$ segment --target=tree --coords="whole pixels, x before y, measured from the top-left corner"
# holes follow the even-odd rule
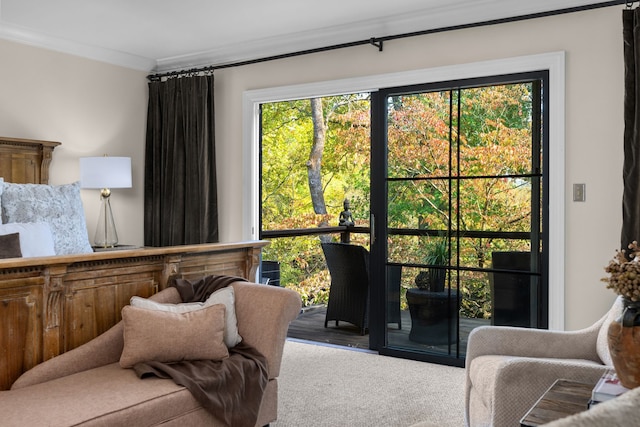
[[[310,98],[311,112],[311,117],[313,125],[313,140],[307,165],[307,169],[309,190],[315,214],[325,215],[327,214],[322,183],[322,161],[325,144],[325,130],[324,115],[322,107],[322,98]],[[320,226],[329,224],[323,221]]]
[[[456,226],[459,222],[463,237],[459,242],[461,266],[486,267],[489,253],[497,249],[521,249],[526,243],[492,239],[464,239],[464,231],[529,231],[531,218],[531,188],[538,183],[531,179],[517,177],[531,172],[532,105],[531,84],[509,84],[393,97],[389,105],[388,130],[388,177],[400,179],[388,183],[388,227],[446,230],[450,222]],[[263,104],[262,110],[262,227],[266,230],[309,228],[324,224],[336,224],[344,198],[349,198],[357,225],[368,225],[369,211],[370,112],[368,94],[350,94],[330,97]],[[326,298],[328,281],[317,236],[291,239],[274,239],[264,252],[265,259],[280,259],[282,283],[299,287],[305,301],[312,302]],[[389,257],[394,261],[422,263],[428,243],[424,238],[412,236],[390,236]],[[464,296],[471,304],[486,297],[488,284],[484,277],[467,275],[463,287],[472,282],[482,291],[471,290]],[[468,309],[483,317],[487,308]],[[412,286],[408,277],[403,286]],[[450,200],[459,200],[461,204],[450,204]],[[451,107],[459,102],[460,110]]]
[[[511,84],[468,89],[415,94],[396,97],[391,104],[388,127],[389,163],[389,176],[408,180],[390,184],[389,197],[389,211],[390,225],[404,228],[423,228],[424,224],[431,230],[447,230],[450,224],[464,235],[464,231],[529,231],[531,226],[531,188],[534,183],[531,179],[511,176],[531,174],[531,84]],[[460,243],[466,265],[484,268],[488,251],[492,251],[491,240],[478,239],[468,244]],[[449,105],[458,101],[458,95],[461,106],[459,115]],[[505,241],[495,242],[504,245]]]
[[[308,99],[264,104],[262,108],[262,215],[263,229],[282,229],[311,228],[323,223],[337,225],[339,213],[342,209],[343,200],[348,197],[352,202],[353,213],[357,223],[367,225],[369,216],[369,95],[351,94],[324,98],[312,102]]]
[[[468,231],[531,231],[531,200],[533,185],[540,185],[539,180],[526,177],[533,173],[531,158],[541,154],[532,152],[532,84],[512,84],[397,96],[391,101],[388,122],[389,176],[400,180],[389,182],[389,226],[401,228],[426,228],[432,231],[453,229],[462,237],[451,241],[453,252],[459,251],[460,266],[485,268],[491,252],[497,250],[529,250],[529,241],[514,241],[489,237],[465,238]],[[485,273],[459,272],[460,288],[463,294],[462,313],[471,317],[486,317],[491,315],[488,281]],[[390,259],[423,264],[433,237],[393,236],[390,246]]]
[[[266,230],[310,228],[323,224],[337,225],[344,198],[351,198],[356,224],[365,225],[369,215],[369,103],[368,94],[352,94],[312,100],[294,100],[262,105],[262,228]],[[263,258],[281,261],[281,283],[299,290],[305,304],[327,301],[329,277],[324,265],[324,260],[317,237],[308,237],[273,239],[271,244],[263,252]]]

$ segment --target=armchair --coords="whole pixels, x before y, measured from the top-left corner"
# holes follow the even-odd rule
[[[544,392],[559,378],[595,383],[607,367],[612,365],[607,343],[607,330],[610,322],[622,313],[622,300],[618,298],[608,313],[590,327],[581,330],[568,332],[498,326],[485,326],[474,329],[469,336],[466,358],[465,395],[465,427],[491,426],[498,427],[519,425],[519,421]]]

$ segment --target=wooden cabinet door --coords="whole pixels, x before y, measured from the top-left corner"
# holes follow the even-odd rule
[[[0,390],[8,389],[21,373],[42,361],[42,286],[25,286],[21,287],[0,289],[0,336],[0,355],[3,362],[0,366]]]
[[[81,345],[102,334],[121,320],[121,309],[128,304],[132,296],[149,297],[158,291],[159,281],[162,268],[162,264],[137,262],[115,266],[109,266],[102,272],[92,267],[85,271],[70,272],[65,279],[64,315],[64,334],[63,353]]]

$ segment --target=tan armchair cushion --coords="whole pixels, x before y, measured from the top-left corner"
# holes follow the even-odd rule
[[[485,407],[493,407],[493,400],[495,385],[495,380],[496,374],[500,368],[515,357],[490,355],[479,357],[473,360],[470,373],[470,379],[473,386],[474,390],[481,399]]]
[[[518,425],[519,421],[556,379],[563,378],[584,382],[595,382],[605,368],[598,363],[590,360],[516,357],[491,355],[478,357],[472,362],[470,375],[472,387],[469,399],[469,426],[480,426],[507,427]]]

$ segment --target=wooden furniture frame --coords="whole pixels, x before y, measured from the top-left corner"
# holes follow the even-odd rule
[[[269,242],[263,241],[192,245],[169,247],[116,250],[74,255],[28,258],[16,258],[0,260],[0,390],[6,390],[23,372],[40,363],[85,343],[109,329],[121,319],[120,311],[134,295],[147,297],[170,285],[173,278],[195,279],[207,275],[232,275],[254,281],[261,250]],[[48,167],[52,151],[58,143],[0,138],[0,175],[8,182],[19,182],[47,183]]]
[[[61,142],[45,141],[0,137],[0,177],[3,177],[5,181],[15,183],[38,183],[47,184],[49,179],[49,167],[52,157],[53,151]]]

